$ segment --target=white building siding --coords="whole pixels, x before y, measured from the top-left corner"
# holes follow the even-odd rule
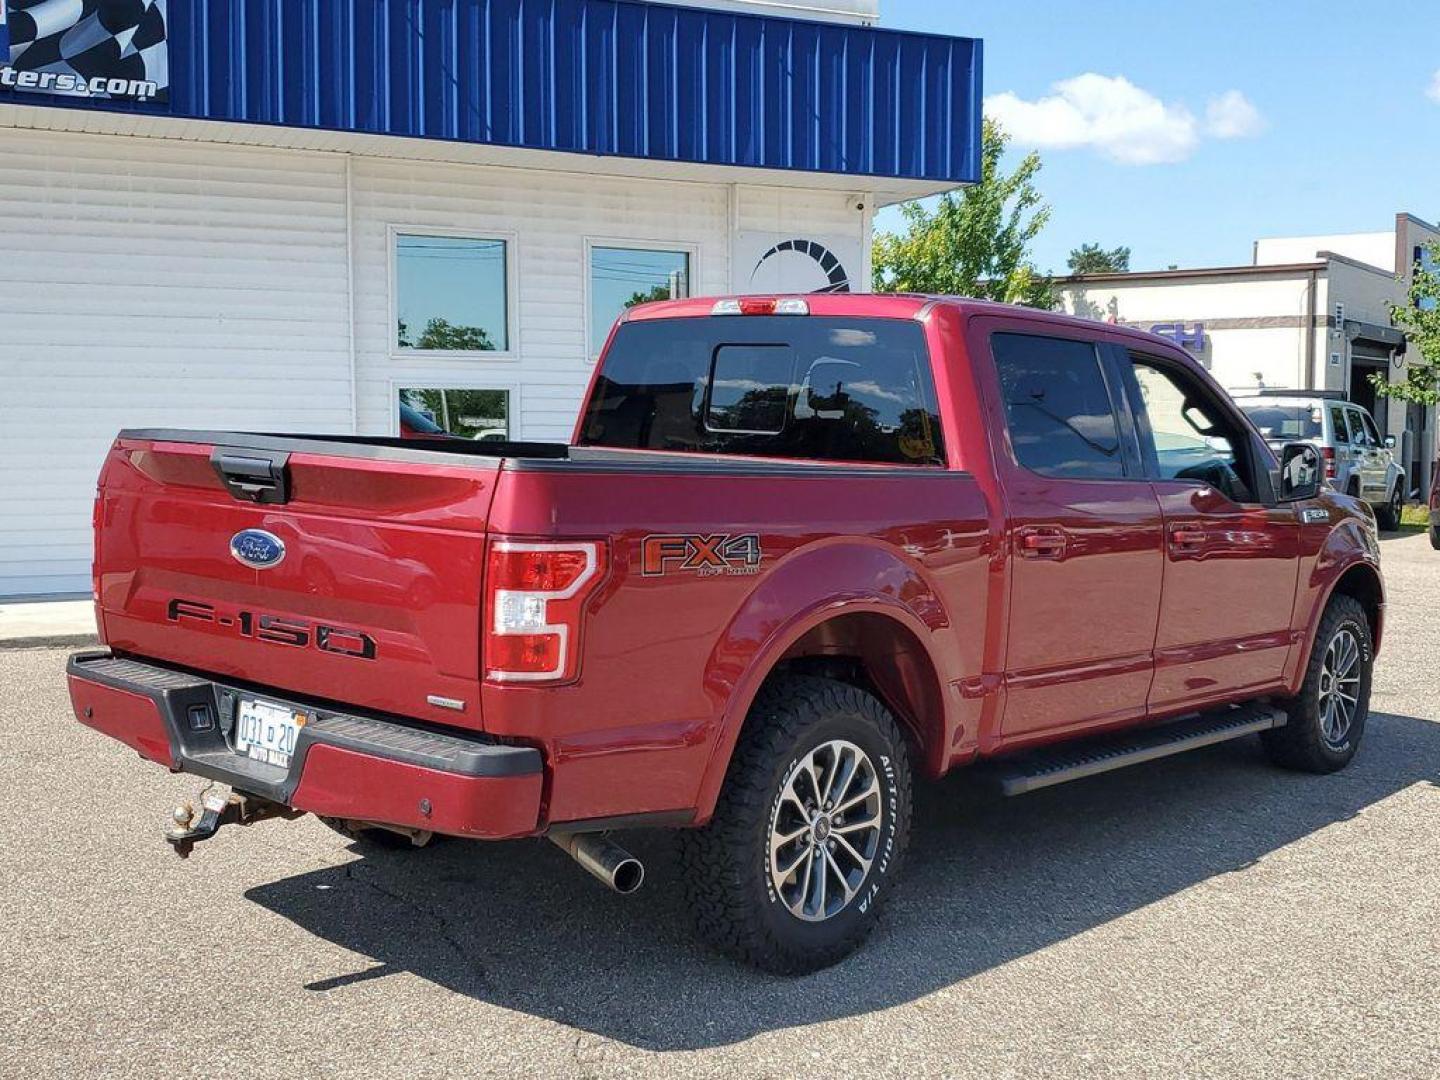
[[[1060,292],[1065,312],[1102,320],[1111,318],[1146,329],[1158,323],[1204,324],[1207,347],[1196,354],[1220,383],[1230,389],[1255,388],[1257,373],[1267,386],[1302,386],[1305,382],[1307,336],[1303,324],[1310,312],[1309,277],[1304,273],[1270,277],[1247,274],[1198,280],[1157,280],[1113,281],[1066,285]],[[1324,310],[1317,282],[1316,311],[1323,317]],[[1288,325],[1266,325],[1283,319]]]
[[[694,249],[692,293],[727,292],[729,277],[729,188],[723,185],[591,177],[513,169],[355,158],[353,176],[357,353],[360,391],[360,431],[390,434],[394,429],[396,383],[422,387],[471,386],[518,390],[518,410],[512,419],[511,436],[533,440],[568,440],[592,370],[588,350],[586,238],[676,245]],[[393,229],[422,231],[427,228],[512,239],[517,325],[511,327],[514,359],[456,358],[395,355],[390,296]]]
[[[715,183],[697,166],[697,180],[656,179],[55,131],[0,128],[0,389],[5,421],[0,427],[0,596],[68,593],[88,590],[93,485],[106,450],[121,427],[393,433],[397,386],[510,389],[513,438],[567,440],[590,378],[586,241],[686,248],[692,255],[692,294],[738,292],[734,253],[740,236],[811,237],[843,250],[852,288],[864,287],[872,195]],[[511,357],[419,357],[395,351],[391,270],[393,231],[425,229],[503,236],[513,241]]]
[[[344,431],[351,427],[343,161],[331,155],[237,149],[117,137],[5,130],[0,138],[0,378],[4,420],[0,429],[0,595],[86,590],[90,555],[90,507],[96,474],[107,447],[120,427],[193,426]]]

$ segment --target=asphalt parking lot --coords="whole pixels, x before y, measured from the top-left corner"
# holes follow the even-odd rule
[[[1350,770],[1326,779],[1275,772],[1249,740],[1005,802],[962,777],[922,792],[906,883],[865,952],[834,969],[796,981],[757,975],[709,955],[691,940],[675,886],[677,869],[663,834],[630,837],[650,869],[646,888],[629,900],[608,894],[544,841],[492,846],[452,843],[403,854],[352,845],[310,818],[226,830],[182,863],[159,838],[167,808],[199,785],[164,773],[70,719],[60,649],[0,651],[0,913],[0,1075],[32,1077],[616,1075],[1440,1076],[1440,557],[1419,534],[1384,541],[1390,611],[1365,744]]]

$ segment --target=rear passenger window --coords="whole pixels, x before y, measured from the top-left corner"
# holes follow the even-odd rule
[[[1334,441],[1339,444],[1348,444],[1350,440],[1345,415],[1345,410],[1341,407],[1332,406],[1330,410],[1332,427],[1334,431]]]
[[[1086,479],[1117,479],[1125,476],[1118,425],[1096,347],[1090,343],[1018,334],[997,334],[992,337],[992,351],[999,374],[1009,431],[1017,462],[1028,469],[1045,476]]]
[[[624,323],[617,331],[585,412],[581,445],[857,462],[926,465],[943,464],[945,459],[938,405],[923,330],[913,320],[790,316],[713,316]]]

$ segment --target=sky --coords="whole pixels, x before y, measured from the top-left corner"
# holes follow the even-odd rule
[[[1132,270],[1249,263],[1254,238],[1389,230],[1401,209],[1430,222],[1440,221],[1440,0],[1273,0],[1091,0],[1087,3],[1001,0],[880,0],[882,26],[983,39],[986,108],[1016,135],[1011,151],[1038,148],[1045,166],[1036,181],[1054,215],[1034,247],[1039,269],[1064,273],[1068,251],[1085,242],[1132,248]],[[877,229],[899,229],[899,213],[888,208],[877,217]]]

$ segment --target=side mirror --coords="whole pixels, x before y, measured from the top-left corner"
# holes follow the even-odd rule
[[[1302,501],[1316,497],[1319,493],[1321,473],[1321,460],[1319,452],[1311,443],[1286,443],[1281,450],[1281,489],[1279,496],[1282,502]]]
[[[1397,445],[1396,435],[1390,434],[1385,436],[1384,441],[1385,448],[1393,450]]]

